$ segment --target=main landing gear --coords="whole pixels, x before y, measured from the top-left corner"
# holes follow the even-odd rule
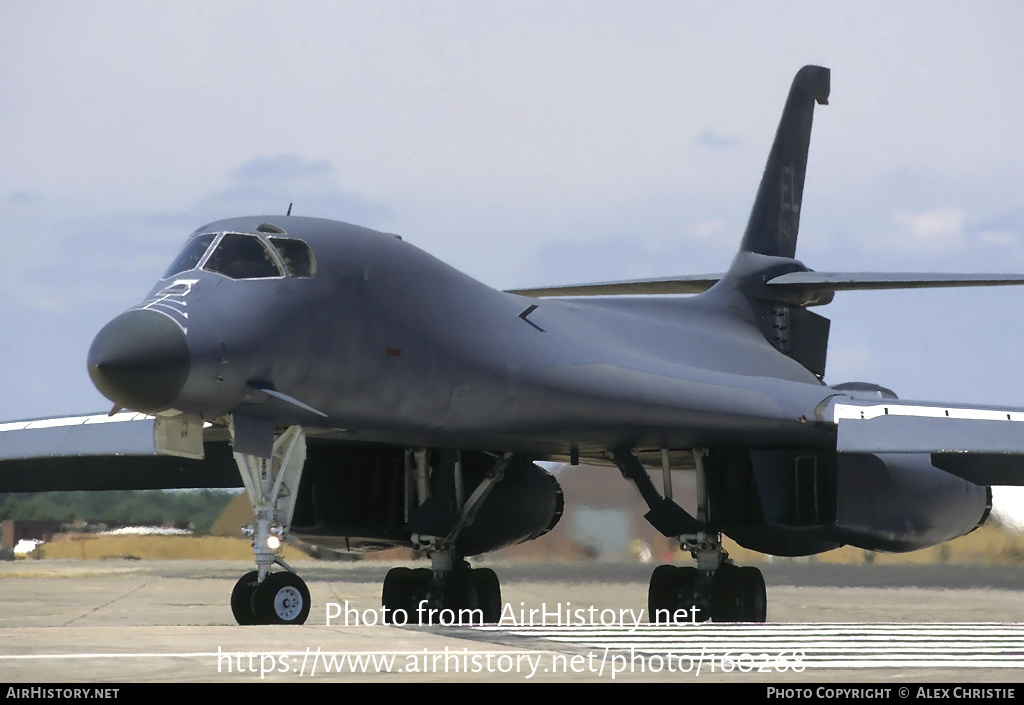
[[[447,571],[437,571],[425,568],[414,569],[399,567],[389,570],[383,584],[382,603],[386,622],[396,625],[417,624],[444,626],[497,623],[500,619],[502,607],[500,585],[497,575],[490,569],[473,569],[462,560],[459,565]]]
[[[233,589],[230,602],[233,615],[239,625],[274,624],[303,624],[308,617],[311,604],[309,591],[305,583],[279,555],[283,539],[290,525],[305,456],[305,437],[301,427],[292,426],[274,440],[269,458],[254,454],[236,452],[234,456],[254,512],[254,521],[243,528],[243,532],[251,538],[257,569],[242,576]],[[236,448],[247,446],[238,437],[243,434],[252,432],[253,423],[236,416],[231,426]],[[285,568],[284,572],[270,573],[273,564]]]
[[[684,567],[662,564],[652,574],[648,596],[648,611],[651,622],[659,624],[675,624],[711,620],[717,622],[766,622],[766,586],[761,572],[753,567],[740,567],[733,564],[720,544],[720,534],[712,533],[680,537],[681,544],[697,558],[698,567]]]
[[[677,537],[682,548],[689,551],[697,563],[697,567],[659,566],[652,575],[648,595],[648,615],[651,622],[658,624],[674,624],[712,620],[718,622],[766,622],[766,586],[761,572],[756,568],[735,566],[721,544],[721,533],[712,529],[711,514],[705,480],[704,458],[708,452],[703,447],[692,450],[697,482],[697,518],[692,517],[672,500],[671,470],[668,449],[662,449],[662,461],[664,496],[659,495],[635,451],[623,450],[606,453],[626,478],[634,484],[651,510],[644,517],[665,536]]]
[[[420,450],[407,455],[410,475],[416,482],[419,511],[410,524],[413,528],[412,542],[416,548],[427,552],[431,560],[431,568],[412,569],[404,567],[393,568],[387,573],[382,590],[382,604],[385,620],[392,624],[461,625],[497,623],[501,618],[502,605],[499,579],[492,569],[472,569],[455,548],[456,541],[464,529],[473,523],[479,509],[497,484],[501,481],[513,458],[510,452],[496,459],[474,491],[466,498],[460,455],[456,455],[454,463],[441,463],[433,473],[428,465],[425,451]],[[454,506],[456,513],[451,519],[433,520],[432,502]]]

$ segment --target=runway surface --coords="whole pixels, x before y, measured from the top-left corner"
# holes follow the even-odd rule
[[[918,566],[844,566],[787,562],[762,565],[769,588],[768,625],[649,625],[643,613],[651,566],[593,563],[491,565],[501,578],[505,611],[501,625],[482,627],[460,625],[403,627],[380,626],[380,585],[388,565],[378,563],[304,563],[297,567],[308,583],[314,604],[308,623],[300,627],[240,627],[234,624],[227,601],[236,579],[251,567],[242,561],[22,561],[0,564],[0,681],[31,683],[75,682],[368,681],[393,682],[651,681],[800,683],[883,682],[941,682],[945,683],[1018,682],[1024,678],[1024,569],[1012,567]]]

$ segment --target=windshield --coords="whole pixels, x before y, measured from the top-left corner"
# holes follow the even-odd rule
[[[312,253],[306,243],[300,240],[271,237],[270,241],[276,248],[290,275],[294,277],[309,278],[315,276],[316,268]]]
[[[283,273],[274,256],[257,236],[233,233],[225,233],[203,267],[204,270],[220,273],[233,279],[248,279],[282,277]]]
[[[216,236],[215,234],[211,233],[197,236],[189,241],[183,250],[170,266],[162,278],[168,278],[182,272],[195,268],[201,260],[203,256]]]

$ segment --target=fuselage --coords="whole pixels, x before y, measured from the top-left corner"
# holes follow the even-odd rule
[[[530,299],[492,289],[392,235],[327,220],[267,216],[218,221],[198,229],[189,243],[201,256],[160,281],[145,300],[101,331],[90,353],[90,371],[101,390],[121,406],[151,413],[185,413],[209,420],[237,412],[272,420],[276,425],[301,424],[345,433],[350,439],[421,445],[528,451],[535,454],[592,453],[619,446],[688,447],[718,443],[741,432],[750,444],[767,447],[834,444],[834,436],[815,422],[815,410],[830,393],[813,374],[771,346],[757,328],[744,298],[724,281],[702,296],[570,300]],[[226,233],[257,237],[278,262],[266,271],[267,263],[225,264]],[[307,244],[316,268],[294,275],[280,243],[295,241]],[[161,395],[124,394],[108,372],[127,359],[129,388],[149,390],[147,378],[160,378]],[[148,340],[140,352],[137,330]]]

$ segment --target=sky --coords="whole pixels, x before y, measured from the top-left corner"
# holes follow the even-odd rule
[[[819,271],[1024,272],[1024,119],[1024,5],[1014,2],[599,2],[361,2],[20,2],[0,0],[0,217],[5,224],[6,268],[0,284],[0,420],[106,410],[111,405],[92,388],[84,364],[90,342],[103,323],[141,299],[197,226],[220,217],[283,212],[332,218],[394,233],[493,287],[508,288],[722,271],[741,237],[790,81],[801,65],[814,63],[832,68],[831,104],[816,109],[797,257]],[[833,320],[826,382],[879,382],[906,398],[1024,406],[1024,289],[986,289],[843,293],[817,312]]]

